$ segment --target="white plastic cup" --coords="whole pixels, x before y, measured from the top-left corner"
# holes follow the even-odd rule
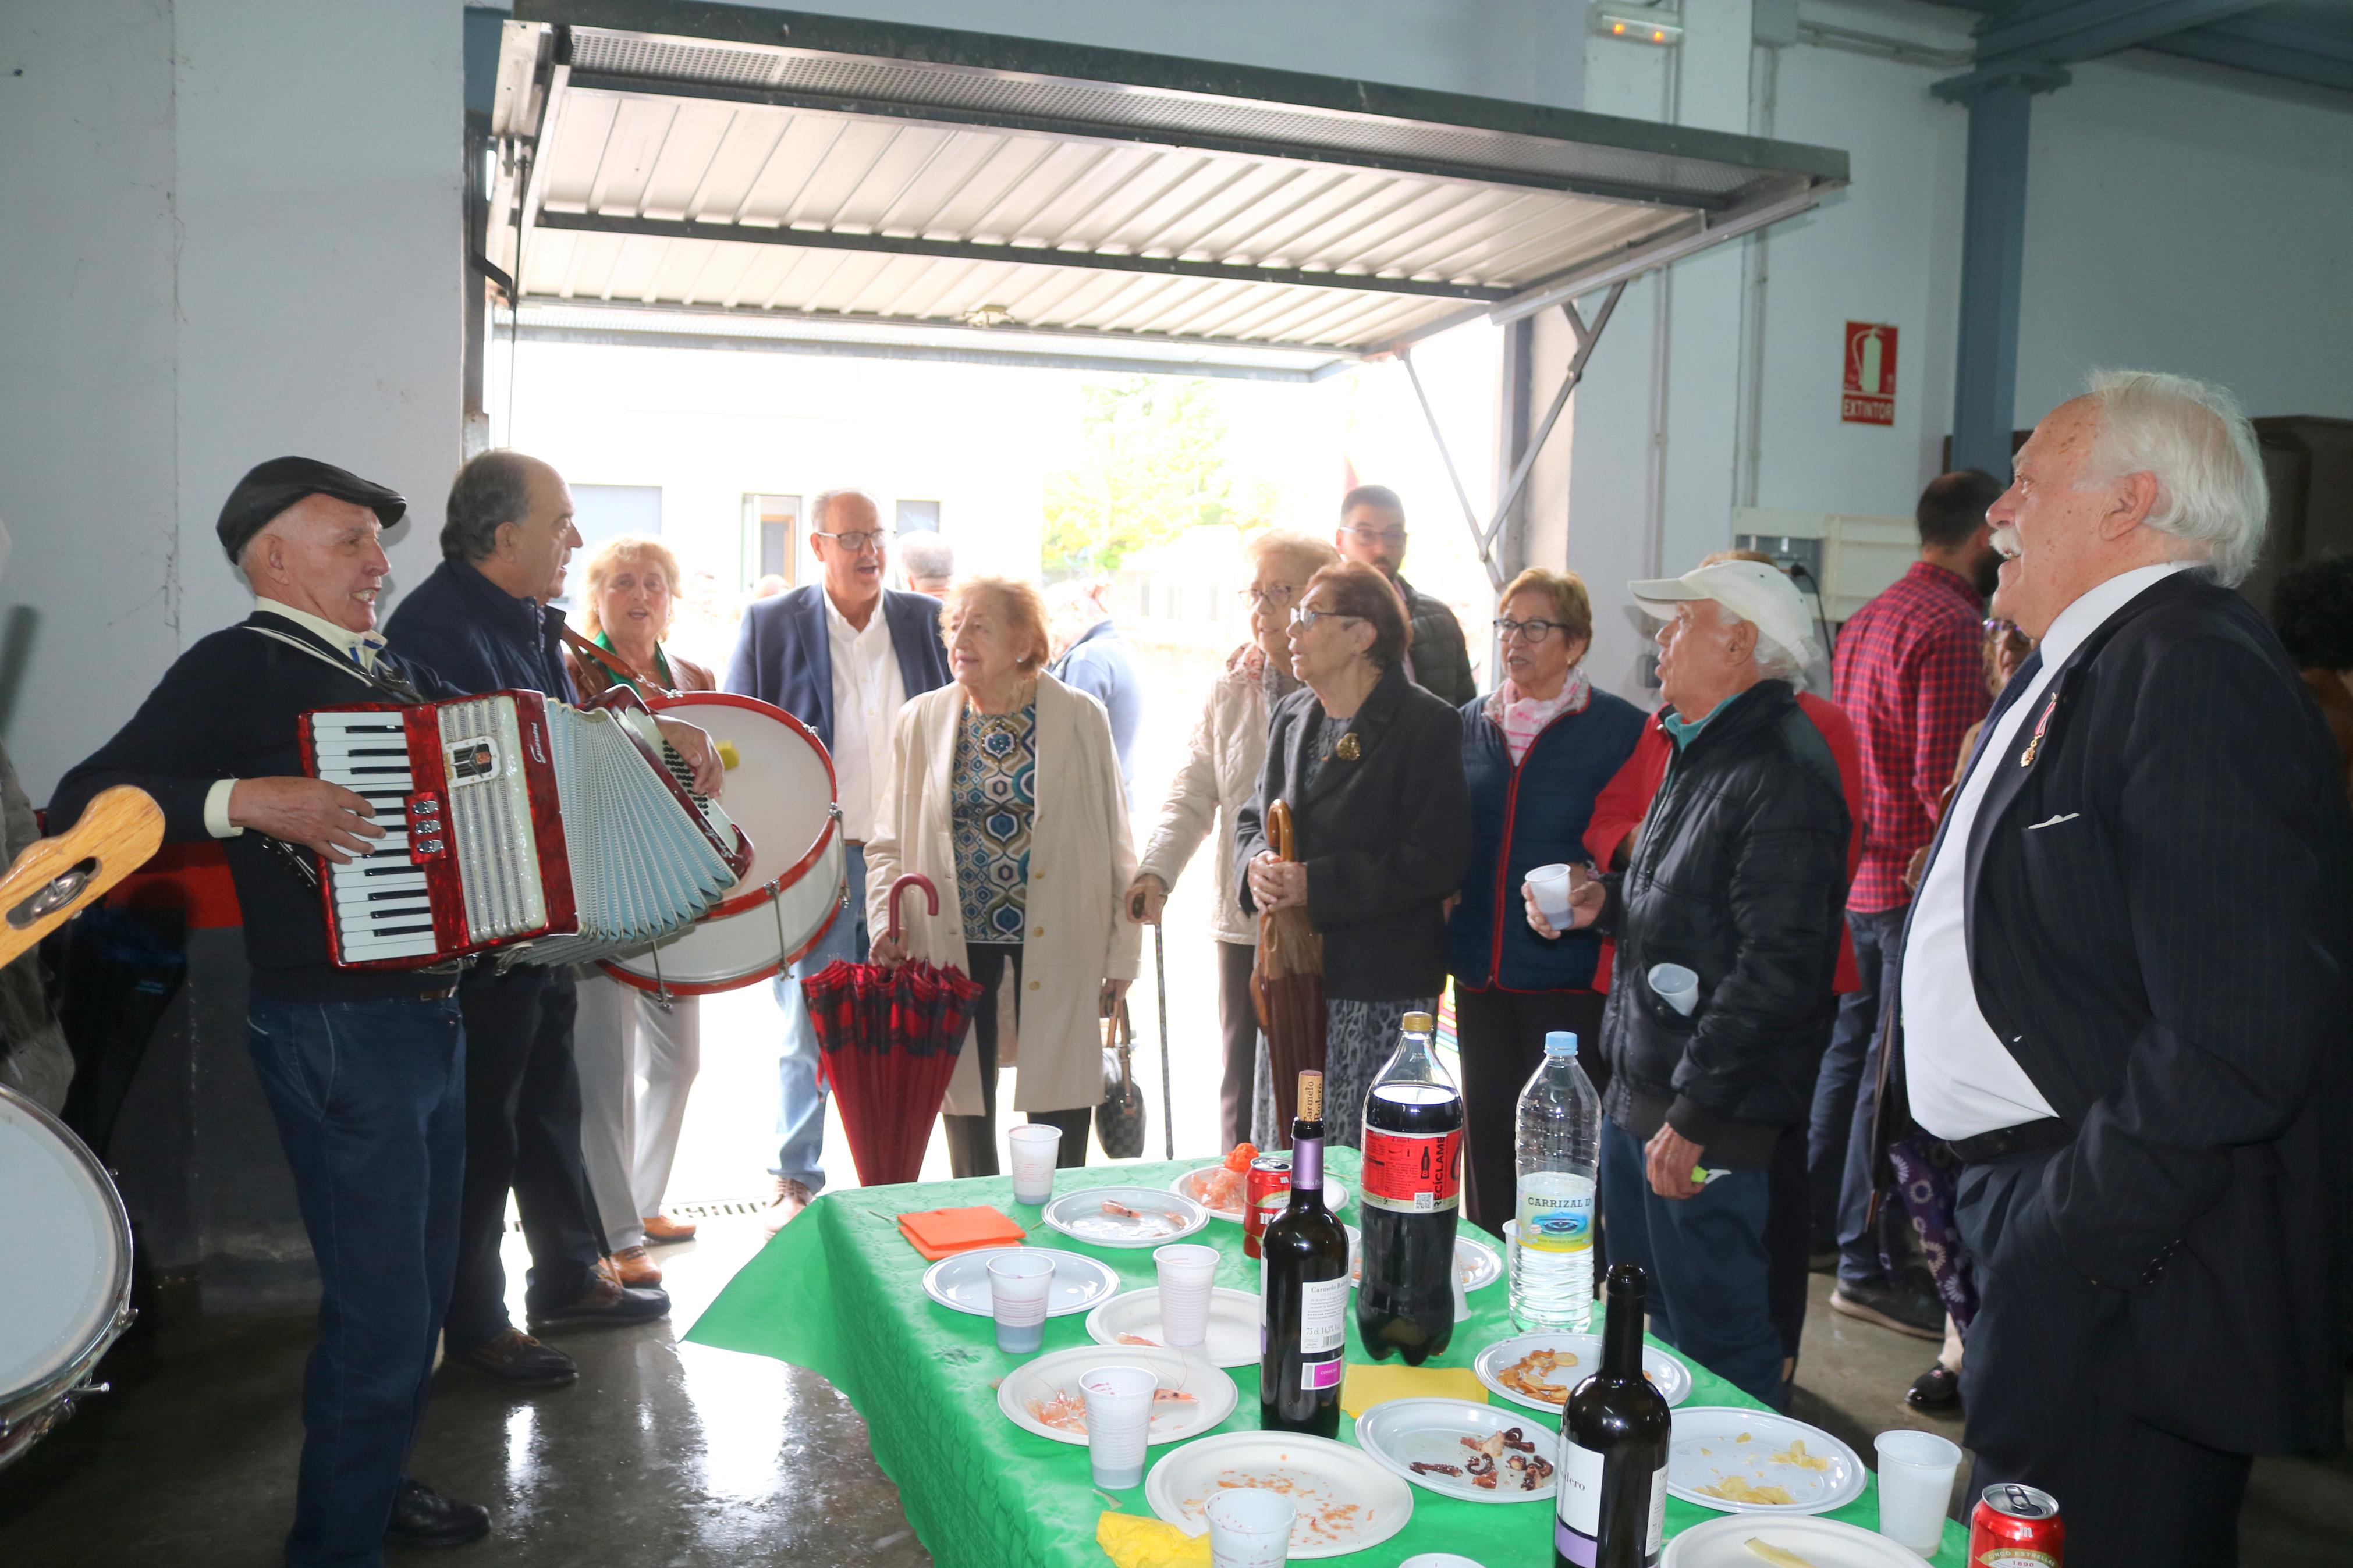
[[[1571,912],[1573,893],[1577,885],[1577,869],[1565,863],[1555,863],[1536,868],[1529,872],[1525,879],[1540,912],[1555,929],[1567,929]]]
[[[1212,1568],[1278,1568],[1288,1557],[1296,1510],[1293,1500],[1281,1494],[1259,1488],[1228,1488],[1216,1492],[1206,1504]]]
[[[1171,1348],[1188,1349],[1204,1346],[1216,1271],[1220,1255],[1213,1247],[1179,1242],[1155,1249],[1163,1342]]]
[[[1082,1373],[1080,1382],[1085,1404],[1093,1485],[1107,1490],[1123,1490],[1138,1485],[1143,1478],[1154,1397],[1160,1384],[1154,1372],[1133,1366],[1110,1366]]]
[[[1042,1205],[1051,1198],[1061,1130],[1050,1125],[1032,1123],[1011,1128],[1008,1133],[1011,1178],[1015,1202],[1027,1205]]]
[[[987,1265],[997,1348],[1002,1352],[1017,1354],[1033,1353],[1040,1349],[1055,1266],[1050,1258],[1013,1251],[992,1258]]]
[[[1879,1533],[1926,1558],[1940,1547],[1953,1486],[1963,1451],[1945,1437],[1923,1430],[1897,1429],[1881,1433],[1875,1439],[1878,1467]]]
[[[1698,998],[1698,978],[1694,972],[1684,966],[1670,963],[1652,965],[1648,973],[1649,984],[1661,999],[1681,1015],[1688,1016],[1695,1010]]]

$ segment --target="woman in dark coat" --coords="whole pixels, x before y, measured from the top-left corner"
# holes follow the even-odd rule
[[[1236,855],[1242,907],[1254,913],[1303,905],[1323,940],[1327,1016],[1325,1120],[1330,1142],[1359,1145],[1364,1102],[1372,1079],[1396,1045],[1405,1013],[1435,1010],[1446,974],[1445,900],[1460,888],[1471,836],[1458,714],[1448,703],[1409,682],[1402,666],[1409,635],[1403,607],[1388,581],[1371,567],[1347,563],[1317,572],[1292,616],[1292,664],[1306,689],[1283,699],[1272,710],[1267,756],[1256,797],[1238,814]],[[1253,1123],[1261,1145],[1287,1143],[1289,1129],[1274,1128],[1270,1071],[1261,1047]],[[1289,803],[1296,829],[1296,863],[1277,860],[1265,830],[1268,810],[1277,799]]]

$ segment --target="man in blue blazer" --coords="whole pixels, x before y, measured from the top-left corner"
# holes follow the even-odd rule
[[[1900,979],[1906,1098],[1914,1120],[1961,1159],[1957,1216],[1981,1291],[1961,1376],[1977,1489],[2020,1482],[2051,1492],[2064,1514],[2070,1563],[2196,1568],[2237,1561],[2237,1517],[2254,1454],[2333,1448],[2343,1440],[2341,1386],[2353,1301],[2353,1064],[2345,1021],[2353,1004],[2353,833],[2327,734],[2291,662],[2253,606],[2232,590],[2256,561],[2268,508],[2253,430],[2225,392],[2176,376],[2106,372],[2043,420],[2016,460],[2016,481],[1986,513],[2003,560],[1992,607],[2040,643],[1998,700],[1941,826],[1910,915]]]
[[[857,489],[820,493],[811,504],[810,546],[821,568],[821,581],[756,603],[746,610],[725,689],[772,703],[811,727],[832,758],[845,838],[849,903],[818,945],[776,983],[786,1026],[780,1061],[779,1147],[771,1230],[793,1217],[821,1187],[825,1097],[817,1081],[818,1046],[798,983],[836,959],[864,962],[867,952],[864,844],[890,771],[892,729],[905,700],[945,684],[950,678],[939,629],[940,601],[885,587],[891,531],[881,527],[875,500]]]

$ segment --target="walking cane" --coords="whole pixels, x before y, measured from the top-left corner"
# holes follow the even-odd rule
[[[1156,922],[1153,925],[1155,963],[1155,986],[1158,1007],[1159,1041],[1163,1080],[1164,1133],[1164,1158],[1174,1159],[1173,1107],[1171,1100],[1171,1074],[1169,1052],[1169,1037],[1166,988],[1165,953],[1162,944],[1162,924]]]

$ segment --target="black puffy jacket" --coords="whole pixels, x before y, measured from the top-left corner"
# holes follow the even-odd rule
[[[1612,1077],[1604,1109],[1614,1121],[1645,1141],[1662,1119],[1707,1151],[1707,1164],[1764,1165],[1779,1130],[1805,1122],[1835,1007],[1831,988],[1848,882],[1845,852],[1851,823],[1832,754],[1785,681],[1765,680],[1729,701],[1671,761],[1626,871],[1605,879],[1610,897],[1599,924],[1620,942],[1602,1037]],[[1697,973],[1700,1002],[1688,1018],[1666,1005],[1646,983],[1651,965],[1674,962]]]

